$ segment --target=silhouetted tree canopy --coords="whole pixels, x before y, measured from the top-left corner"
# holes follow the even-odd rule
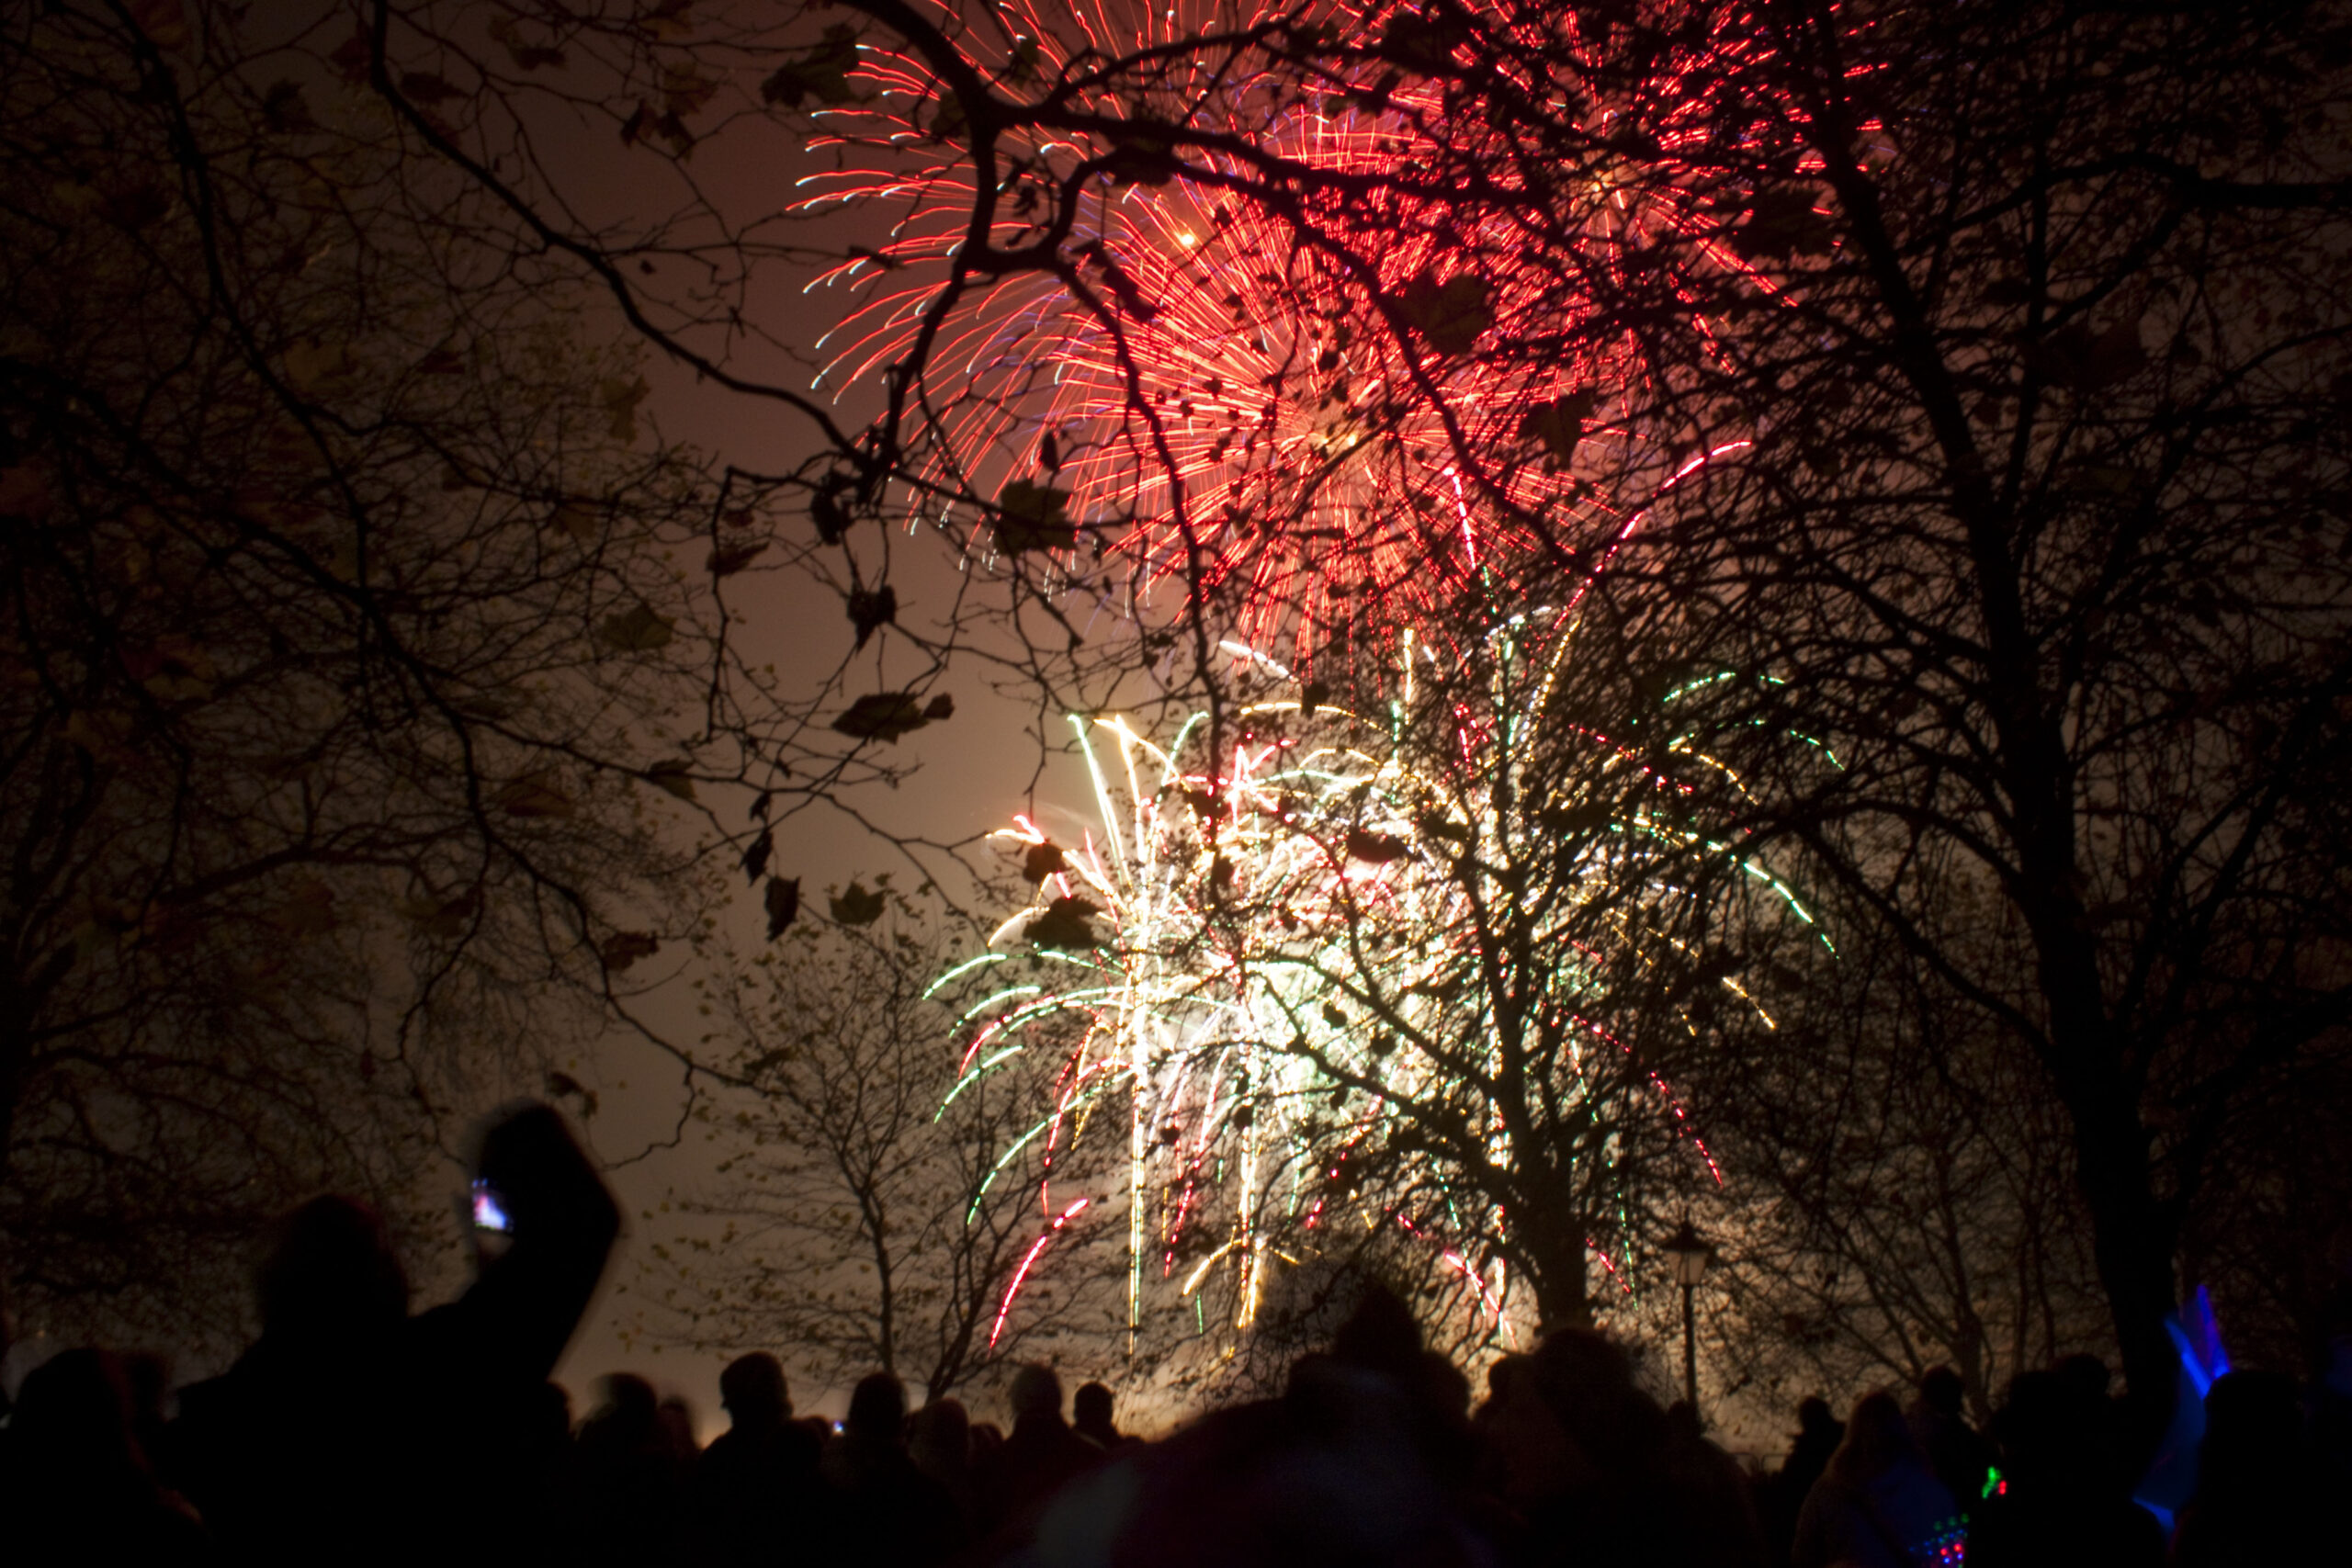
[[[2165,1317],[2202,1258],[2220,1172],[2343,1058],[2347,988],[2346,714],[2352,699],[2352,372],[2342,288],[2352,19],[2342,6],[1843,5],[1816,0],[1298,6],[467,5],[374,1],[319,12],[232,70],[227,7],[62,8],[83,52],[17,53],[10,265],[159,302],[73,331],[76,296],[25,312],[46,346],[9,350],[9,512],[57,528],[20,615],[31,864],[78,841],[47,820],[108,778],[172,780],[167,741],[270,700],[365,738],[366,830],[304,818],[292,879],[348,832],[355,868],[401,880],[421,953],[516,919],[598,977],[659,935],[564,870],[635,831],[588,807],[628,775],[679,794],[720,780],[822,802],[955,706],[935,682],[953,658],[1034,704],[1041,746],[1062,713],[1202,711],[1213,759],[1250,735],[1253,644],[1324,702],[1382,709],[1442,777],[1498,682],[1479,660],[1539,611],[1589,631],[1593,652],[1514,752],[1536,793],[1408,801],[1334,829],[1333,863],[1428,866],[1464,890],[1462,1007],[1414,1048],[1462,1066],[1458,1089],[1401,1111],[1416,1169],[1529,1196],[1478,1163],[1503,1135],[1535,1173],[1598,1175],[1618,1156],[1510,1122],[1526,1100],[1460,1055],[1474,1037],[1550,1084],[1573,1035],[1536,1004],[1577,971],[1552,908],[1633,919],[1631,884],[1592,901],[1558,857],[1655,788],[1682,834],[1673,964],[1586,975],[1590,1002],[1691,1077],[1786,1197],[1869,1147],[1760,1113],[1831,1098],[1858,1056],[1932,1076],[1951,1100],[1876,1121],[1917,1156],[1986,1083],[2062,1143],[2126,1377],[2152,1415],[2174,1386]],[[716,471],[630,439],[645,384],[607,349],[508,365],[575,288],[650,354],[789,428],[772,462]],[[778,568],[840,594],[844,671],[752,673],[729,657],[724,579]],[[103,840],[170,875],[132,894],[58,862],[59,903],[161,934],[181,879],[239,862],[151,803]],[[255,149],[301,145],[348,113],[383,204],[318,251],[299,217],[326,152],[213,154],[187,110],[211,93]],[[1769,866],[1853,967],[1820,981],[1726,893]],[[1573,1316],[1584,1301],[1585,1194],[1513,1239]],[[722,821],[777,935],[799,918],[799,886],[772,834]],[[149,140],[138,178],[107,172],[123,132],[71,134],[35,104],[111,105]],[[382,248],[401,293],[360,243],[422,193],[462,192],[455,218]],[[1329,1002],[1369,1029],[1430,1020],[1342,964]],[[142,608],[126,558],[180,606],[232,598],[246,640]],[[961,573],[933,629],[900,614],[914,550]],[[568,416],[600,432],[584,477],[523,427]],[[1457,691],[1447,713],[1412,714],[1410,634]],[[494,720],[465,705],[514,673],[560,695]],[[300,790],[270,779],[201,793],[239,822]],[[412,342],[394,298],[465,307]],[[96,973],[81,955],[18,964],[57,987]],[[563,392],[517,403],[481,356]],[[1335,1056],[1322,1064],[1341,1100],[1378,1085]],[[1705,680],[1699,728],[1660,716]],[[271,193],[238,219],[227,170]],[[1336,899],[1330,946],[1365,929]],[[180,739],[209,768],[236,748]],[[1100,932],[1062,905],[1070,946]]]

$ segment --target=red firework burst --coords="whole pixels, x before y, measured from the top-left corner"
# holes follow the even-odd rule
[[[855,79],[867,99],[825,117],[849,167],[819,179],[811,203],[896,204],[889,241],[825,276],[870,290],[828,341],[827,380],[842,387],[924,352],[918,401],[930,422],[910,433],[919,511],[952,523],[956,498],[990,500],[1014,479],[1044,543],[1069,543],[1066,517],[1132,563],[1138,601],[1170,577],[1195,594],[1228,593],[1246,636],[1303,655],[1351,626],[1416,620],[1485,574],[1541,559],[1555,570],[1621,536],[1641,506],[1584,480],[1648,438],[1622,422],[1632,359],[1587,312],[1561,246],[1562,214],[1445,183],[1470,143],[1506,135],[1421,76],[1385,65],[1412,11],[1330,9],[1322,37],[1364,37],[1366,50],[1302,61],[1298,15],[1193,0],[1159,9],[1089,0],[1067,8],[1022,3],[968,23],[943,12],[943,28],[984,80],[1053,111],[998,139],[990,243],[1000,255],[1046,241],[1060,266],[989,274],[960,265],[976,209],[958,110],[919,56],[866,50]],[[1580,181],[1572,238],[1589,265],[1634,232],[1706,235],[1720,224],[1655,182],[1613,190],[1600,165]],[[1519,20],[1480,16],[1495,38],[1541,29],[1545,49],[1577,48],[1576,15],[1558,7]],[[1227,141],[1183,147],[1120,126],[1178,126]],[[1661,76],[1692,76],[1700,55],[1688,49],[1658,63]],[[973,528],[976,551],[1035,544]],[[1455,49],[1446,34],[1408,39],[1411,49]],[[1739,42],[1718,37],[1709,47],[1718,64]],[[1521,151],[1488,161],[1507,176]]]

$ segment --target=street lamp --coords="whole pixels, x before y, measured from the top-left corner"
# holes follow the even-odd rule
[[[1713,1247],[1697,1233],[1686,1216],[1677,1232],[1662,1245],[1671,1259],[1674,1277],[1682,1292],[1685,1388],[1686,1397],[1695,1417],[1698,1412],[1696,1380],[1694,1290],[1713,1260]]]

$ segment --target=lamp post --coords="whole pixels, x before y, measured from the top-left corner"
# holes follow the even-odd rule
[[[1686,1216],[1676,1233],[1662,1245],[1671,1258],[1674,1277],[1682,1292],[1685,1393],[1695,1417],[1698,1412],[1696,1376],[1694,1291],[1712,1261],[1713,1247],[1699,1235]]]

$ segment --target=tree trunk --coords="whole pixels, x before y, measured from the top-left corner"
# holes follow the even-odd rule
[[[1525,1215],[1532,1224],[1521,1234],[1521,1251],[1534,1289],[1541,1333],[1561,1328],[1590,1328],[1595,1321],[1588,1289],[1585,1234],[1583,1226],[1544,1222]]]
[[[1887,311],[1894,358],[1912,383],[1941,452],[1973,565],[1991,674],[1987,694],[2015,818],[2012,832],[2024,887],[2018,897],[2035,942],[2039,987],[2049,1008],[2048,1061],[2073,1120],[2080,1186],[2093,1218],[2095,1252],[2120,1345],[2127,1385],[2137,1416],[2159,1432],[2174,1400],[2176,1365],[2163,1320],[2172,1304],[2171,1235],[2160,1220],[2148,1178],[2146,1134],[2122,1075],[2125,1056],[2112,1034],[2082,900],[2073,889],[2077,870],[2073,768],[2056,716],[2064,699],[2045,701],[2039,668],[2043,650],[2030,628],[2018,564],[2011,552],[2018,524],[1997,499],[1950,368],[1880,208],[1876,189],[1850,155],[1850,133],[1839,120],[1820,143],[1852,232],[1862,244]]]
[[[2179,1366],[2165,1321],[2176,1305],[2174,1269],[2175,1226],[2163,1213],[2151,1184],[2148,1136],[2125,1068],[2129,1055],[2108,1017],[2087,938],[2083,936],[2078,901],[2061,895],[2033,925],[2041,987],[2049,1004],[2050,1063],[2073,1125],[2077,1184],[2092,1218],[2095,1259],[2116,1333],[2134,1432],[2152,1450],[2172,1415]]]
[[[2178,1386],[2178,1359],[2165,1322],[2176,1305],[2172,1228],[2163,1222],[2146,1178],[2144,1134],[2132,1118],[2108,1117],[2087,1127],[2077,1118],[2078,1181],[2093,1216],[2095,1257],[2118,1337],[2133,1427],[2151,1454],[2171,1417]]]

